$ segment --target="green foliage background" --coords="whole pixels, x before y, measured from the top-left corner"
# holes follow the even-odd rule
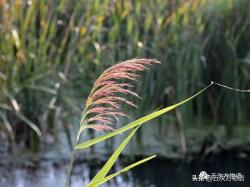
[[[238,88],[250,88],[250,0],[139,0],[135,1],[131,0],[124,1],[120,0],[82,0],[28,1],[22,0],[10,1],[0,0],[0,121],[11,135],[19,125],[25,128],[25,139],[32,139],[29,146],[36,146],[38,127],[43,134],[50,132],[57,138],[58,124],[62,125],[69,137],[69,128],[78,123],[84,100],[87,96],[94,81],[103,70],[117,62],[136,57],[147,57],[159,59],[163,63],[143,75],[136,88],[137,92],[145,99],[138,101],[140,109],[131,114],[135,117],[145,115],[159,107],[164,107],[175,103],[189,96],[212,81],[218,82]],[[186,130],[198,126],[206,127],[212,124],[225,126],[228,135],[232,135],[236,126],[249,126],[250,97],[246,94],[240,94],[226,91],[218,88],[212,90],[195,100],[190,104],[182,107],[166,117],[162,117],[159,121],[159,131],[163,133],[167,131],[166,123],[178,124],[180,136],[185,136]]]

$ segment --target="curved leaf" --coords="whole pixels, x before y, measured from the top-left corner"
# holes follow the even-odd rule
[[[89,184],[85,187],[95,187],[100,185],[117,176],[124,172],[126,172],[131,169],[139,165],[152,159],[156,157],[156,155],[155,155],[148,157],[144,159],[134,163],[126,167],[119,171],[104,178],[100,180],[98,180],[95,182]]]
[[[90,184],[95,182],[104,178],[110,170],[121,153],[122,151],[133,136],[138,129],[139,129],[140,125],[136,127],[127,137],[119,146],[112,155],[102,168],[96,175],[92,180],[90,183]]]
[[[95,144],[103,141],[114,136],[131,129],[136,127],[139,125],[149,121],[177,107],[182,105],[187,102],[191,100],[203,92],[210,87],[213,83],[212,83],[194,95],[186,99],[185,100],[173,105],[160,110],[152,113],[126,125],[126,126],[120,128],[112,132],[108,133],[104,135],[90,140],[83,143],[79,144],[75,146],[75,149],[84,149],[91,146]]]

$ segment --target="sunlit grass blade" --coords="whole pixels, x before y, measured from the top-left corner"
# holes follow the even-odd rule
[[[176,104],[165,108],[156,112],[154,112],[135,121],[130,123],[129,124],[114,131],[106,134],[102,136],[92,139],[83,143],[79,144],[76,147],[75,145],[75,149],[83,149],[91,146],[95,144],[103,141],[116,135],[131,129],[136,127],[139,125],[149,121],[163,114],[176,108],[177,107],[182,105],[187,102],[191,100],[203,92],[207,89],[212,85],[212,83],[194,95]]]
[[[24,124],[26,124],[33,130],[34,130],[38,137],[40,138],[42,134],[41,131],[36,124],[35,124],[22,114],[17,112],[14,112],[15,115],[20,119],[26,123]]]
[[[131,169],[135,167],[152,159],[156,157],[156,155],[155,155],[148,157],[132,164],[126,167],[119,171],[114,173],[114,174],[109,175],[106,177],[100,180],[98,180],[95,182],[89,184],[85,187],[95,187],[100,185],[119,175],[124,172],[126,172]]]
[[[92,183],[100,180],[104,178],[110,170],[111,168],[114,164],[117,159],[127,144],[133,136],[138,129],[139,129],[140,125],[138,127],[133,130],[125,140],[123,140],[123,141],[119,146],[114,152],[112,155],[102,168],[96,175],[92,180],[90,183]]]

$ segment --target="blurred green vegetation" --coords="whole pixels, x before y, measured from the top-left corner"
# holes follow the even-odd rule
[[[143,101],[138,101],[140,108],[134,112],[130,112],[132,116],[137,117],[147,114],[158,108],[170,105],[190,96],[196,91],[214,81],[234,87],[245,89],[250,88],[250,0],[132,0],[125,1],[119,0],[78,0],[33,1],[19,0],[0,0],[0,128],[9,135],[10,141],[25,141],[27,146],[36,148],[44,138],[46,134],[50,134],[57,140],[60,127],[63,127],[70,141],[70,128],[77,125],[84,102],[94,81],[103,70],[117,62],[136,57],[147,57],[159,59],[163,63],[143,75],[136,88],[137,92],[143,97]],[[206,93],[169,115],[158,120],[157,128],[162,136],[168,131],[168,123],[176,125],[175,133],[180,137],[182,150],[186,151],[186,130],[196,127],[215,125],[214,131],[220,125],[225,126],[228,137],[232,136],[236,127],[249,125],[250,98],[248,94],[236,93],[214,87]],[[143,133],[142,129],[137,137],[139,141]]]

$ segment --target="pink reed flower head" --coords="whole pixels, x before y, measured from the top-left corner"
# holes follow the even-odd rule
[[[86,128],[90,128],[99,131],[109,131],[114,130],[110,125],[112,124],[114,117],[116,120],[120,116],[128,116],[120,110],[123,103],[132,106],[137,107],[133,102],[128,100],[124,95],[132,95],[136,97],[140,97],[134,92],[128,89],[134,86],[128,83],[120,83],[119,80],[127,79],[133,81],[139,77],[138,72],[143,71],[149,67],[154,64],[159,64],[160,62],[154,59],[143,59],[133,59],[122,62],[114,65],[104,71],[96,81],[86,102],[86,105],[82,115],[81,125],[85,125]]]

